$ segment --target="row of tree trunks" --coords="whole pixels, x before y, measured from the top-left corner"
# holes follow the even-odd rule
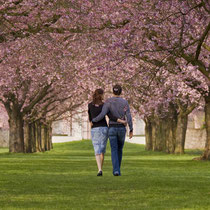
[[[51,124],[44,124],[38,121],[30,123],[24,122],[24,121],[20,113],[13,110],[10,114],[9,117],[9,124],[10,128],[9,133],[9,152],[18,153],[24,153],[43,152],[52,149],[52,131]]]
[[[25,123],[24,126],[24,151],[25,153],[42,152],[52,149],[52,132],[51,125],[49,124],[45,124],[41,123],[38,121],[30,123]]]
[[[146,127],[145,125],[146,149],[146,150],[161,151],[162,151],[173,154],[174,153],[179,154],[183,154],[184,152],[185,138],[186,136],[187,124],[188,119],[187,115],[179,115],[172,118],[163,118],[161,119],[156,117],[152,119],[146,120],[145,121]]]

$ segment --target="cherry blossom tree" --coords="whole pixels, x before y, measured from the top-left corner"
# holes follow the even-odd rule
[[[203,157],[209,159],[210,148],[209,131],[209,75],[209,4],[206,0],[182,1],[177,0],[173,1],[123,0],[105,0],[51,1],[43,0],[36,2],[29,0],[4,0],[0,5],[1,30],[0,35],[0,69],[4,79],[0,79],[1,94],[0,98],[9,112],[18,104],[19,109],[13,112],[16,116],[26,119],[31,122],[42,119],[48,119],[49,122],[59,116],[59,112],[53,112],[58,106],[61,113],[68,109],[62,108],[66,99],[73,107],[77,107],[71,99],[78,94],[87,91],[86,98],[90,95],[88,90],[96,86],[103,86],[122,81],[127,91],[128,96],[132,93],[139,97],[131,103],[144,116],[163,115],[168,114],[172,116],[170,105],[173,104],[174,108],[181,115],[186,116],[193,107],[194,102],[198,99],[197,95],[202,94],[205,100],[207,139],[206,150]],[[135,86],[129,85],[130,80]],[[182,128],[187,127],[184,122]],[[70,79],[65,75],[71,75]],[[16,135],[13,139],[19,139]],[[140,81],[134,80],[138,77]],[[160,86],[164,82],[164,87]],[[76,92],[72,91],[73,87]]]
[[[185,89],[185,84],[201,93],[204,99],[205,103],[207,137],[206,150],[202,158],[205,159],[209,159],[209,135],[210,131],[209,126],[209,43],[209,36],[208,36],[210,27],[209,20],[209,5],[208,1],[194,0],[196,1],[148,1],[121,1],[122,7],[129,11],[128,22],[125,26],[117,30],[118,33],[113,34],[110,30],[107,34],[101,34],[101,40],[102,46],[105,42],[108,47],[102,52],[105,52],[108,58],[101,66],[101,69],[108,70],[113,69],[122,62],[127,60],[128,57],[136,58],[150,64],[154,65],[160,69],[165,66],[171,66],[167,70],[180,78],[183,82],[181,88]],[[191,75],[198,75],[198,77],[202,77],[202,79],[198,79]],[[183,103],[186,104],[186,98]],[[198,70],[202,75],[198,74]],[[190,74],[187,76],[186,72]]]
[[[0,100],[4,105],[9,115],[10,135],[10,152],[31,152],[44,149],[42,144],[41,148],[31,147],[32,143],[27,142],[32,139],[32,135],[36,129],[38,122],[51,122],[67,111],[73,110],[81,104],[81,97],[89,90],[81,88],[86,74],[85,64],[87,54],[81,52],[83,48],[88,46],[88,41],[87,37],[90,33],[94,33],[108,28],[112,29],[121,27],[127,23],[124,19],[113,22],[93,17],[100,14],[104,9],[104,12],[110,12],[114,9],[103,1],[97,3],[93,1],[46,1],[46,0],[35,2],[31,0],[6,0],[0,3],[0,17],[1,21],[0,44],[0,64],[1,80],[0,84],[1,92]],[[51,147],[49,142],[47,149]],[[76,58],[78,53],[80,59]]]
[[[156,56],[146,60],[155,61],[158,65],[162,65],[168,62],[178,67],[179,70],[184,72],[183,74],[179,74],[185,83],[188,81],[188,85],[193,86],[197,90],[199,89],[203,96],[205,101],[205,112],[206,120],[207,138],[206,149],[203,155],[202,159],[209,159],[209,142],[210,140],[209,135],[210,131],[209,126],[209,74],[209,36],[208,36],[210,27],[209,18],[210,4],[206,1],[156,1],[147,7],[149,12],[150,17],[145,20],[146,24],[143,26],[147,32],[146,39],[151,45],[151,49],[156,53],[149,55]],[[198,82],[195,78],[190,77],[186,78],[185,74],[186,70],[190,74],[196,74],[198,70],[204,77]],[[156,54],[157,53],[166,55],[165,60],[160,60]],[[145,52],[141,50],[136,54],[140,55]]]
[[[181,154],[184,153],[184,147],[187,125],[188,116],[198,105],[202,106],[201,96],[200,92],[190,87],[183,82],[182,76],[170,73],[164,66],[160,68],[155,65],[147,64],[143,61],[130,58],[125,60],[112,71],[110,71],[106,76],[106,84],[113,83],[117,80],[123,87],[124,97],[128,99],[132,107],[136,110],[136,114],[140,116],[146,122],[146,150],[155,150]],[[191,77],[191,82],[194,77],[197,81],[200,75],[202,79],[202,75],[198,72],[195,76],[187,74],[186,78]]]
[[[41,125],[40,129],[45,125],[50,124],[45,128],[45,133],[49,131],[52,120],[57,118],[66,111],[75,109],[82,101],[73,102],[73,98],[78,97],[79,100],[82,96],[81,89],[75,89],[80,84],[78,78],[76,70],[71,61],[71,56],[65,54],[65,50],[59,45],[58,38],[56,41],[50,36],[44,34],[34,37],[26,38],[13,42],[4,49],[10,52],[0,65],[1,79],[0,83],[1,93],[0,98],[6,109],[9,117],[10,133],[10,152],[29,152],[46,150],[51,149],[50,136],[48,136],[47,146],[44,144],[40,150],[38,142],[35,146],[31,143],[34,126]],[[32,150],[32,145],[34,149]]]

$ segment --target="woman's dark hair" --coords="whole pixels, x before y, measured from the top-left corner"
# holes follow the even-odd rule
[[[93,95],[93,104],[99,104],[97,105],[103,104],[102,99],[103,101],[103,96],[104,92],[103,89],[99,88],[101,89],[96,89]]]

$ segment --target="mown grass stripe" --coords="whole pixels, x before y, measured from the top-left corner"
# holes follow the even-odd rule
[[[109,144],[107,147],[107,152],[105,160],[103,177],[96,177],[97,171],[91,140],[84,140],[75,142],[55,144],[53,150],[45,153],[27,154],[9,154],[7,148],[0,148],[0,209],[59,209],[158,209],[162,210],[167,209],[210,209],[210,190],[209,186],[210,180],[210,162],[206,162],[192,161],[193,157],[200,155],[202,151],[196,150],[187,150],[186,155],[171,155],[158,152],[145,151],[144,146],[140,145],[127,143],[125,144],[122,167],[122,177],[114,177],[112,174],[112,169]]]

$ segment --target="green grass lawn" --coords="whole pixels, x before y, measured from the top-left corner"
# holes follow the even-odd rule
[[[201,151],[189,151],[183,156],[144,151],[144,147],[141,145],[126,143],[125,145],[122,166],[122,177],[114,177],[112,174],[112,168],[110,154],[110,148],[108,144],[104,169],[104,173],[103,177],[96,177],[97,169],[92,146],[91,141],[85,140],[77,142],[54,144],[54,149],[50,152],[31,154],[9,154],[8,149],[0,148],[0,210],[9,209],[94,209],[158,209],[162,210],[167,209],[210,209],[210,162],[206,162],[192,161],[192,158],[200,155]]]

